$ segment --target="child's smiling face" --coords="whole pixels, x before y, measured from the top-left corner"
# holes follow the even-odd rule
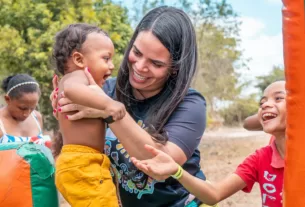
[[[264,132],[271,134],[276,135],[280,133],[285,133],[286,129],[286,98],[285,81],[278,81],[269,85],[265,90],[263,96],[260,101],[260,107],[258,111],[258,115],[261,123],[263,127]]]
[[[110,76],[114,68],[113,61],[112,63],[114,52],[114,46],[110,38],[101,33],[92,33],[88,35],[88,36],[82,47],[84,65],[85,65],[89,68],[92,75],[97,84],[101,86],[105,83],[106,79]]]

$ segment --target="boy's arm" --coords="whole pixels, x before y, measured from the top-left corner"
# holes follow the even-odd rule
[[[259,165],[259,156],[260,150],[257,150],[256,152],[250,155],[238,166],[236,171],[223,180],[215,184],[206,182],[195,177],[194,177],[185,171],[183,172],[182,176],[178,181],[187,189],[199,199],[204,203],[210,204],[214,204],[222,200],[223,200],[241,190],[245,192],[251,192],[252,186],[253,188],[254,183],[258,181],[258,173],[257,173]]]
[[[210,183],[206,181],[200,179],[191,175],[186,171],[183,171],[183,175],[182,176],[178,181],[192,194],[197,198],[204,203],[209,205],[213,205],[227,198],[246,187],[246,184],[238,175],[234,174],[229,175],[228,177],[221,181],[217,183]]]
[[[248,130],[251,131],[262,131],[263,129],[261,123],[260,124],[258,114],[256,114],[251,116],[250,116],[245,119],[244,122],[243,127]]]
[[[145,149],[151,153],[154,157],[150,159],[140,161],[132,156],[131,160],[135,165],[135,166],[146,174],[155,179],[160,180],[164,180],[172,175],[177,174],[178,181],[192,194],[201,201],[206,204],[213,205],[226,198],[243,189],[247,186],[246,182],[237,174],[231,174],[225,179],[217,183],[210,183],[193,176],[186,171],[182,170],[182,175],[179,179],[179,168],[181,169],[177,163],[167,154],[160,150],[148,145],[145,145]]]
[[[89,83],[85,75],[82,78],[82,76],[78,74],[73,75],[71,74],[72,75],[68,77],[64,80],[63,85],[63,89],[65,96],[66,97],[74,103],[77,104],[101,110],[104,110],[113,100],[105,94],[102,90],[99,92],[93,90],[89,87],[88,86]]]
[[[79,71],[82,73],[73,74],[69,74],[63,83],[63,90],[66,97],[75,104],[81,105],[97,109],[102,110],[106,117],[111,117],[115,121],[122,119],[125,116],[126,112],[125,106],[121,103],[112,99],[101,89],[98,91],[92,89],[88,86],[89,82],[83,71]]]

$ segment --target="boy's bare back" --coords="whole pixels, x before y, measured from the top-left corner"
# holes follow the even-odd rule
[[[104,148],[105,128],[105,123],[100,119],[82,119],[74,121],[71,121],[65,118],[66,115],[71,115],[77,112],[63,113],[58,112],[58,119],[60,130],[62,134],[63,140],[63,145],[70,144],[82,145],[90,147],[98,150],[103,152]],[[67,83],[76,83],[80,84],[89,85],[87,77],[85,75],[84,71],[78,70],[67,74],[60,80],[59,85],[59,95],[64,89],[64,85]]]

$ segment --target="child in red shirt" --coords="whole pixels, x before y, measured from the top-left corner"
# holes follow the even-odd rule
[[[255,182],[259,182],[262,198],[262,203],[264,207],[282,206],[282,190],[283,184],[284,164],[284,160],[281,156],[277,149],[275,141],[274,140],[271,144],[258,150],[254,153],[245,159],[243,163],[239,165],[235,173],[246,183],[246,187],[242,190],[247,193],[251,192],[253,186]]]
[[[153,154],[153,158],[141,161],[131,157],[134,164],[145,173],[158,180],[162,180],[170,176],[176,179],[191,193],[204,203],[212,205],[232,195],[240,190],[246,192],[250,192],[255,182],[259,182],[262,198],[262,207],[282,207],[282,198],[283,178],[284,166],[285,144],[286,118],[286,100],[285,81],[278,81],[271,84],[265,89],[264,94],[260,101],[260,107],[258,111],[258,117],[265,132],[273,135],[275,139],[271,144],[258,150],[254,153],[246,158],[243,163],[238,166],[236,171],[223,180],[217,183],[209,183],[192,176],[185,171],[169,156],[165,153],[150,146],[146,145],[145,148]]]

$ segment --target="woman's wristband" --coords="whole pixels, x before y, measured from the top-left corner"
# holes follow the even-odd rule
[[[104,119],[102,119],[105,123],[110,124],[114,122],[116,121],[114,121],[112,116],[110,116]]]
[[[177,180],[181,178],[183,174],[183,170],[181,166],[179,165],[178,164],[178,168],[177,172],[173,175],[171,175],[171,177]]]

